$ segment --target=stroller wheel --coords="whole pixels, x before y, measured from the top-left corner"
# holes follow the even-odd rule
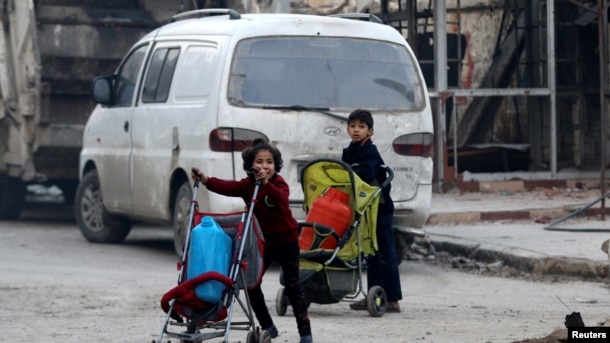
[[[379,286],[373,286],[369,291],[367,297],[367,308],[369,312],[372,317],[380,317],[384,315],[387,304],[387,300],[385,292],[383,288]]]
[[[255,330],[256,329],[249,330],[246,338],[246,343],[258,343],[257,334]]]
[[[180,340],[180,343],[201,343],[204,341],[200,340]],[[167,343],[171,343],[172,342],[168,340]]]
[[[264,330],[263,332],[262,330],[258,338],[258,343],[270,343],[272,342],[272,338],[270,333],[268,331]]]
[[[288,300],[286,295],[285,288],[280,288],[277,293],[276,300],[276,309],[277,313],[279,316],[283,316],[286,314],[288,305]]]

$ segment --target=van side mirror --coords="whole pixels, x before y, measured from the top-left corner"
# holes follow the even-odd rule
[[[113,87],[114,75],[107,76],[101,76],[97,77],[93,80],[92,89],[92,99],[97,103],[104,105],[110,106],[114,103],[113,94],[114,94]]]

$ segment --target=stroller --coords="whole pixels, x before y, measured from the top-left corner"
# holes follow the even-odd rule
[[[307,214],[305,221],[299,223],[300,267],[300,280],[303,286],[307,303],[329,304],[347,300],[354,300],[361,292],[366,298],[368,311],[372,317],[381,317],[385,312],[387,301],[385,292],[381,286],[374,286],[367,292],[363,287],[363,262],[366,256],[373,254],[377,251],[376,228],[377,211],[382,189],[388,186],[394,176],[390,167],[384,166],[388,177],[381,186],[372,186],[362,181],[349,165],[341,161],[328,159],[317,159],[306,164],[301,171],[301,181],[304,194],[304,209]],[[285,315],[288,303],[284,288],[279,289],[276,299],[276,310],[279,316]],[[326,205],[326,209],[320,212],[317,205]],[[320,202],[326,198],[331,198],[331,201]],[[342,206],[349,207],[346,211]]]
[[[196,198],[199,181],[195,181],[193,196],[188,222],[192,225],[187,234],[184,251],[179,266],[178,285],[163,295],[160,304],[166,315],[158,340],[153,342],[161,343],[164,336],[177,339],[181,342],[198,342],[224,336],[223,342],[229,342],[229,331],[234,330],[248,331],[246,343],[270,342],[271,338],[268,332],[255,327],[253,313],[247,291],[245,295],[245,301],[239,298],[240,291],[254,288],[261,282],[263,271],[263,261],[264,239],[258,223],[253,214],[255,201],[251,201],[248,211],[222,214],[199,213]],[[190,253],[196,251],[191,248],[195,227],[203,221],[210,222],[206,217],[210,217],[230,239],[227,260],[231,259],[226,274],[215,271],[204,272],[197,276],[187,278],[189,263]],[[219,301],[203,301],[197,290],[198,286],[213,286],[222,289]],[[246,316],[246,321],[232,321],[236,302],[238,303]],[[255,199],[260,185],[256,184],[253,199]],[[173,331],[168,330],[170,325],[180,328]],[[208,260],[213,262],[216,256]],[[206,242],[212,248],[205,239],[199,242]],[[192,269],[196,265],[193,260]]]

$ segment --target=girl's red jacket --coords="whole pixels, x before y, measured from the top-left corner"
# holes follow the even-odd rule
[[[272,245],[281,245],[298,241],[298,224],[296,220],[293,216],[289,204],[289,187],[285,180],[279,175],[275,174],[266,185],[260,185],[254,208],[254,213],[261,227],[265,240],[267,246]],[[208,190],[220,194],[233,197],[241,197],[247,205],[251,202],[255,187],[255,181],[253,177],[247,177],[237,181],[209,177],[205,185]]]

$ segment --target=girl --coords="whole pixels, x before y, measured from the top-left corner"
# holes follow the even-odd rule
[[[266,243],[263,259],[265,272],[273,260],[277,261],[282,269],[287,298],[292,305],[300,337],[300,343],[309,343],[313,342],[308,314],[302,286],[299,280],[299,263],[298,224],[293,216],[289,206],[289,187],[285,180],[278,174],[284,164],[279,150],[260,139],[253,142],[253,146],[246,149],[242,152],[243,167],[248,176],[238,181],[220,179],[206,176],[202,171],[194,167],[191,176],[192,180],[198,180],[210,191],[227,196],[240,197],[247,203],[251,200],[256,182],[261,181],[254,209],[254,213],[261,226]],[[252,307],[262,329],[268,331],[272,338],[278,337],[278,331],[273,322],[266,305],[260,285],[248,292]]]

